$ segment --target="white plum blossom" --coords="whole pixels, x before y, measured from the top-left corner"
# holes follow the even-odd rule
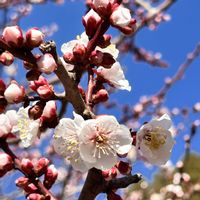
[[[55,129],[55,131],[53,143],[55,151],[59,154],[67,158],[71,163],[74,168],[80,171],[84,172],[93,167],[103,170],[109,169],[114,166],[117,162],[117,154],[123,155],[129,152],[132,146],[132,138],[129,129],[125,126],[118,123],[115,117],[111,116],[101,116],[96,119],[85,120],[78,114],[74,113],[74,120],[67,118],[61,119],[58,125]]]
[[[112,14],[110,18],[113,24],[113,25],[118,26],[122,28],[123,28],[130,24],[132,18],[131,17],[130,10],[126,8],[121,5],[117,7]]]
[[[101,66],[97,68],[97,73],[98,75],[103,77],[106,80],[113,86],[118,89],[131,91],[131,86],[129,84],[128,80],[126,80],[124,75],[123,71],[119,62],[115,62],[111,67],[110,69],[105,69],[107,68],[101,67]]]
[[[79,149],[79,143],[80,143],[79,139],[79,135],[82,123],[84,122],[84,119],[79,115],[74,112],[73,111],[74,116],[74,120],[73,120],[69,118],[62,118],[59,123],[55,129],[54,134],[53,145],[56,152],[69,160],[74,168],[77,170],[84,172],[88,170],[88,168],[85,163],[80,156]]]
[[[152,164],[161,165],[165,164],[169,159],[174,143],[175,143],[171,132],[170,133],[170,129],[172,126],[172,122],[169,116],[170,115],[165,114],[158,119],[154,119],[150,122],[146,124],[141,127],[137,134],[137,142],[136,146],[138,149],[139,153],[143,154],[141,156],[150,163]]]
[[[115,165],[117,161],[117,154],[123,155],[129,152],[132,146],[132,138],[129,130],[125,125],[120,125],[114,116],[110,116],[104,115],[106,116],[101,116],[96,119],[91,119],[84,121],[81,128],[79,136],[80,140],[80,154],[83,160],[91,163],[91,166],[99,169],[104,170],[109,169]]]
[[[40,119],[36,120],[30,119],[28,113],[28,111],[30,107],[26,107],[26,108],[21,107],[18,111],[17,113],[18,119],[17,123],[17,127],[20,139],[21,139],[22,143],[23,146],[27,148],[28,147],[34,142],[38,135],[40,124]]]

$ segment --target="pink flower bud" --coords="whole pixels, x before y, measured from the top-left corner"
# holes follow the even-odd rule
[[[52,73],[55,69],[56,71],[57,65],[52,55],[48,53],[47,53],[43,55],[37,60],[38,70],[41,72],[48,74]]]
[[[46,119],[51,119],[55,117],[56,116],[57,116],[56,110],[57,110],[56,104],[55,101],[51,100],[53,101],[49,101],[47,102],[45,107],[44,108],[42,115],[43,120]]]
[[[17,47],[21,47],[23,44],[23,37],[22,30],[17,26],[12,26],[4,28],[2,35],[4,40],[8,45]]]
[[[109,96],[108,92],[106,92],[108,91],[104,89],[100,89],[95,95],[93,95],[92,99],[95,104],[99,103],[100,102],[104,102],[108,100]]]
[[[27,200],[45,200],[46,199],[43,195],[36,193],[32,193],[28,195]]]
[[[41,98],[43,99],[47,99],[51,98],[54,94],[53,87],[52,85],[45,85],[38,87],[36,91]]]
[[[78,44],[78,43],[74,46],[73,51],[74,58],[78,61],[79,61],[83,60],[86,52],[86,47],[82,44]]]
[[[51,187],[55,182],[57,178],[58,174],[58,172],[54,165],[50,165],[47,170],[45,174],[44,181],[44,186],[48,189],[52,188]]]
[[[95,31],[99,25],[101,21],[101,17],[92,9],[83,17],[83,25],[85,26],[86,34],[89,36],[93,36],[95,32]]]
[[[47,158],[40,158],[36,165],[34,169],[37,175],[40,176],[44,174],[47,170],[47,168],[50,162]]]
[[[116,167],[113,167],[110,169],[102,171],[102,175],[106,181],[108,181],[116,177],[117,175],[117,171]]]
[[[29,184],[29,179],[25,177],[19,177],[15,182],[16,186],[22,188],[23,188]]]
[[[25,96],[25,90],[23,86],[19,86],[17,82],[13,80],[14,81],[11,81],[10,85],[7,87],[4,93],[4,96],[6,100],[10,103],[18,103],[22,101],[23,101],[23,100]]]
[[[73,63],[75,60],[74,55],[71,53],[70,52],[66,52],[65,54],[64,52],[63,58],[66,63],[73,64]]]
[[[29,87],[30,85],[30,87],[33,91],[37,91],[37,89],[41,86],[48,85],[48,81],[42,76],[40,76],[38,80],[32,81],[31,80]]]
[[[122,27],[123,28],[127,26],[128,26],[131,21],[131,17],[130,10],[126,8],[121,5],[117,7],[113,12],[110,18],[111,22],[114,26]]]
[[[119,171],[122,175],[129,175],[131,173],[131,169],[132,169],[129,163],[121,161],[117,163],[116,166]]]
[[[6,51],[1,54],[0,55],[0,61],[3,65],[8,66],[12,64],[14,60],[14,57],[10,52]]]
[[[21,162],[21,168],[25,173],[29,175],[33,174],[33,168],[34,168],[33,164],[29,159],[25,158],[23,158]]]
[[[5,173],[13,169],[13,163],[12,159],[8,154],[4,153],[0,153],[0,169],[1,171],[5,171]]]
[[[37,28],[33,28],[29,29],[26,33],[26,42],[28,46],[32,48],[37,47],[43,42],[44,38],[44,34]]]

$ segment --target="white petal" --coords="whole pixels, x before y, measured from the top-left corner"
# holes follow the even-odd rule
[[[96,162],[97,160],[95,156],[95,154],[96,144],[91,142],[90,143],[84,144],[85,143],[80,143],[79,147],[80,149],[80,155],[83,160],[87,162],[92,163]]]
[[[101,154],[101,157],[97,159],[95,163],[91,164],[94,165],[92,166],[98,169],[105,170],[112,168],[117,162],[117,155],[113,155],[111,152],[109,155],[105,154]]]
[[[77,40],[72,40],[68,42],[63,44],[61,47],[61,51],[63,54],[68,53],[72,53],[72,51],[74,47],[78,42]]]
[[[125,154],[129,152],[129,151],[132,147],[132,143],[133,139],[132,138],[129,130],[126,126],[122,125],[120,125],[118,129],[114,131],[110,134],[110,140],[117,141],[116,145],[113,145],[113,147],[119,155],[120,154]]]
[[[150,123],[151,125],[155,126],[159,126],[165,129],[170,129],[172,125],[172,123],[171,119],[168,114],[165,114],[160,117],[160,118],[152,120]]]

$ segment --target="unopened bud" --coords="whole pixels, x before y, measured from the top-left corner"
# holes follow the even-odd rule
[[[104,89],[100,89],[97,93],[92,96],[93,103],[98,104],[96,103],[103,102],[104,102],[108,100],[109,96],[108,92],[106,92],[108,91]]]
[[[44,184],[46,188],[50,189],[55,182],[57,178],[58,174],[58,172],[54,165],[50,165],[47,169],[47,170],[45,174],[44,180]]]
[[[3,65],[8,66],[12,64],[14,60],[14,57],[10,52],[6,51],[1,54],[0,55],[0,61]]]
[[[73,50],[73,54],[75,59],[79,61],[84,59],[84,58],[86,51],[86,47],[82,44],[77,43],[74,47]]]
[[[48,85],[48,81],[42,76],[40,76],[38,80],[32,81],[31,80],[29,87],[30,85],[30,87],[33,91],[37,91],[37,90],[40,86],[47,85]]]
[[[12,159],[8,154],[4,153],[0,153],[0,171],[4,171],[5,173],[13,169],[13,163]]]
[[[95,31],[98,27],[101,21],[101,17],[92,9],[83,17],[83,25],[85,26],[86,34],[89,36],[93,36],[95,32]]]
[[[47,170],[47,168],[50,162],[47,158],[40,158],[36,165],[34,169],[37,175],[40,176],[44,174]]]
[[[115,26],[119,27],[124,28],[129,25],[129,24],[131,21],[131,16],[130,11],[129,9],[124,7],[121,5],[119,5],[119,6],[115,8],[115,9],[112,13],[111,17],[110,18],[111,23]]]
[[[19,86],[17,82],[13,80],[12,82],[11,80],[11,83],[6,89],[4,93],[4,96],[6,100],[10,103],[18,103],[22,101],[23,101],[23,100],[25,96],[25,90],[23,86]]]
[[[53,87],[52,85],[45,85],[38,87],[36,91],[41,98],[43,99],[47,99],[51,98],[54,94]]]
[[[74,55],[72,53],[68,52],[66,52],[63,56],[64,61],[67,63],[73,64],[73,63],[75,60]]]
[[[37,28],[33,28],[29,29],[26,33],[26,42],[28,46],[32,48],[37,47],[43,42],[44,38],[44,34]]]
[[[11,26],[4,28],[2,35],[3,37],[3,39],[8,45],[16,47],[21,47],[23,44],[23,34],[21,29],[17,26]]]
[[[38,70],[41,72],[48,74],[52,73],[55,69],[56,71],[57,65],[52,55],[48,53],[47,53],[43,55],[37,60]]]
[[[33,168],[34,168],[33,164],[29,159],[23,158],[21,162],[21,168],[23,171],[24,172],[29,175],[33,174]]]
[[[121,161],[119,161],[116,165],[117,168],[122,175],[127,175],[131,173],[131,169],[132,169],[129,163]]]

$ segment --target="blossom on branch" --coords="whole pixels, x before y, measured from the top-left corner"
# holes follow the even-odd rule
[[[93,167],[103,170],[109,169],[114,166],[117,162],[117,154],[122,155],[128,153],[132,146],[132,138],[129,129],[125,126],[119,124],[114,116],[100,116],[95,119],[90,119],[85,121],[81,116],[74,113],[74,120],[67,118],[61,119],[59,125],[56,127],[55,132],[53,144],[56,152],[63,156],[68,158],[74,168],[81,171],[85,171]]]
[[[108,83],[118,89],[131,91],[131,86],[129,84],[128,80],[126,80],[124,75],[123,71],[119,62],[115,62],[111,67],[110,69],[107,69],[103,67],[98,67],[97,70],[97,75],[103,77],[106,81],[107,79]]]
[[[146,124],[141,127],[137,134],[137,142],[136,146],[138,149],[139,153],[141,153],[145,160],[152,164],[161,165],[165,164],[169,159],[174,143],[174,140],[172,134],[170,130],[172,126],[172,122],[170,118],[167,114],[165,114],[158,119],[154,119],[150,122]]]

